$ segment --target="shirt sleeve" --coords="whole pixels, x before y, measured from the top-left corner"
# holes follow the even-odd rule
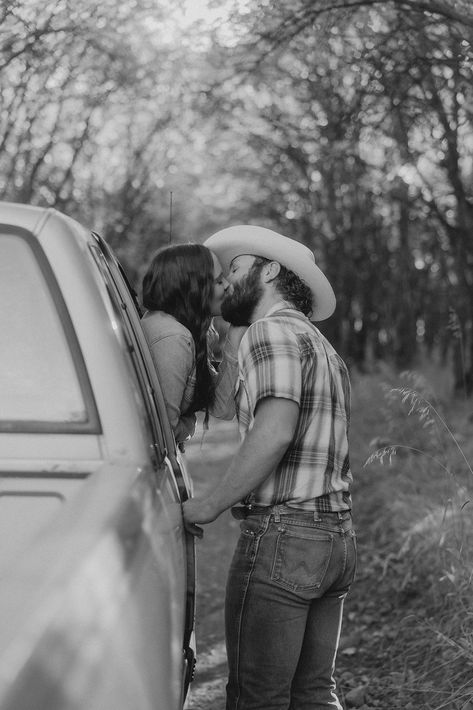
[[[250,326],[241,343],[239,354],[239,359],[241,374],[245,384],[250,407],[254,413],[258,402],[267,397],[275,397],[289,399],[300,405],[301,397],[302,373],[300,352],[297,340],[294,334],[277,322],[273,322],[268,318],[256,322]]]
[[[162,337],[152,338],[149,344],[154,364],[158,373],[163,394],[169,418],[177,441],[182,441],[193,435],[195,426],[195,416],[185,416],[181,409],[188,381],[192,374],[194,369],[195,360],[193,343],[191,339],[182,334],[172,334]]]

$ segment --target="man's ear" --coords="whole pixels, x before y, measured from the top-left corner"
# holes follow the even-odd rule
[[[277,277],[280,272],[281,266],[278,262],[274,261],[270,261],[263,266],[262,273],[262,277],[264,282],[271,282]]]

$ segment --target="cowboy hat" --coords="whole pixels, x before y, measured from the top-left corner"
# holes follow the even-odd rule
[[[205,241],[204,245],[214,252],[221,264],[224,272],[228,272],[233,259],[240,255],[246,254],[263,257],[272,261],[276,261],[293,272],[303,280],[311,290],[313,298],[313,319],[319,321],[326,319],[332,314],[335,308],[336,300],[333,290],[328,280],[315,263],[314,255],[310,249],[301,243],[263,227],[247,225],[238,225],[221,230],[215,233]]]

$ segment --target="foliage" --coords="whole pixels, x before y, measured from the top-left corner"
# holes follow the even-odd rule
[[[181,147],[183,124],[175,130],[176,114],[182,115],[182,88],[176,80],[180,50],[168,39],[164,0],[157,6],[154,0],[136,0],[118,5],[112,0],[101,2],[66,0],[34,3],[17,0],[5,5],[1,26],[0,88],[2,103],[0,122],[0,196],[4,199],[43,204],[60,209],[103,232],[129,265],[149,258],[150,251],[168,238],[169,193],[172,188],[169,177],[176,169],[174,156]]]
[[[407,13],[392,3],[349,11],[319,13],[320,4],[300,3],[294,8],[281,3],[269,14],[264,3],[257,3],[258,12],[239,19],[248,25],[246,40],[231,52],[238,74],[227,78],[225,71],[219,89],[214,89],[215,107],[223,117],[225,130],[246,138],[244,145],[252,150],[253,172],[241,175],[251,186],[249,215],[280,225],[290,234],[310,244],[332,280],[339,299],[338,318],[330,333],[346,356],[358,362],[391,354],[400,366],[411,363],[420,339],[429,347],[443,342],[449,304],[454,304],[466,329],[471,329],[469,289],[471,214],[471,46],[461,29],[438,22],[438,18]],[[221,168],[238,174],[228,162]]]
[[[275,228],[310,245],[333,284],[339,301],[336,316],[321,326],[348,360],[369,369],[382,357],[402,367],[410,367],[421,349],[452,356],[457,389],[473,384],[473,306],[470,294],[473,281],[472,104],[473,68],[473,16],[466,0],[395,1],[327,0],[208,2],[223,20],[177,26],[179,9],[171,0],[131,0],[118,6],[114,2],[5,0],[0,11],[0,197],[58,207],[104,233],[137,281],[154,248],[167,240],[199,240],[227,223],[256,222]],[[461,337],[453,337],[448,328],[449,309],[455,309]],[[170,232],[170,193],[173,197],[172,236]]]
[[[444,392],[435,394],[430,378],[414,372],[397,373],[387,369],[375,376],[354,375],[352,453],[355,484],[353,493],[360,554],[358,579],[348,599],[348,614],[339,662],[347,700],[351,689],[363,688],[366,708],[382,708],[466,710],[473,699],[471,642],[473,609],[471,600],[473,524],[471,509],[472,479],[469,463],[472,459],[470,405],[445,396],[449,389],[445,371],[434,369],[433,379]],[[422,455],[401,447],[388,465],[386,457],[383,466],[377,456],[369,456],[370,464],[362,467],[370,448],[401,442],[423,450]],[[384,390],[385,407],[380,415],[379,400]]]
[[[461,458],[466,471],[473,475],[473,470],[460,444],[439,410],[418,388],[414,390],[411,386],[391,387],[384,385],[385,400],[387,405],[384,411],[387,427],[388,436],[400,436],[402,442],[397,444],[397,439],[375,450],[368,458],[365,465],[370,465],[377,461],[384,465],[386,459],[391,465],[393,456],[400,452],[420,454],[428,458],[448,475],[452,477],[453,473],[449,467],[449,460],[452,456],[449,444],[454,446]],[[400,378],[413,381],[425,387],[423,379],[418,373],[406,372],[400,374]],[[411,422],[406,419],[410,417],[415,418],[419,426],[414,428]]]

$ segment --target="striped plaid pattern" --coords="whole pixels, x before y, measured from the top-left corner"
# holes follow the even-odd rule
[[[252,494],[249,500],[256,505],[284,504],[294,507],[321,512],[341,511],[351,508],[350,485],[352,481],[348,451],[348,435],[350,404],[350,384],[346,366],[335,350],[315,326],[301,313],[284,304],[284,308],[273,309],[264,317],[251,325],[241,342],[239,353],[239,385],[237,395],[237,410],[241,437],[253,426],[255,409],[259,401],[266,397],[280,397],[294,400],[299,406],[300,413],[293,441],[276,469]]]

